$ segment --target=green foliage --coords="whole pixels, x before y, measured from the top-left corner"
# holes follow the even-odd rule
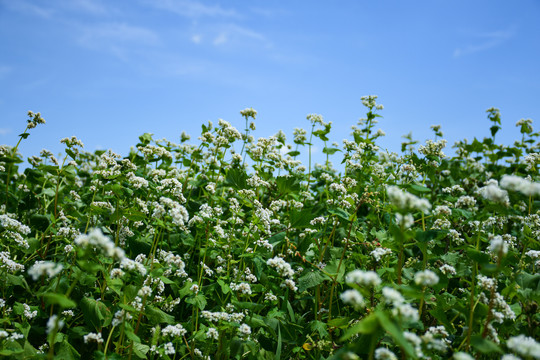
[[[464,351],[479,359],[511,353],[527,358],[518,341],[535,342],[540,336],[539,214],[538,141],[530,119],[517,122],[522,138],[511,147],[496,143],[495,136],[503,126],[498,109],[489,109],[490,137],[456,143],[456,155],[448,158],[442,151],[446,145],[440,126],[432,126],[436,138],[418,147],[411,134],[405,136],[401,155],[380,151],[376,143],[384,133],[375,129],[381,108],[374,95],[361,98],[368,111],[342,148],[330,143],[331,123],[325,123],[321,115],[308,115],[311,132],[296,128],[293,144],[288,144],[283,132],[255,141],[249,132],[255,130],[255,109],[240,112],[247,125],[243,134],[223,120],[202,125],[201,142],[194,146],[183,133],[179,144],[153,138],[149,132],[140,136],[138,145],[126,158],[109,151],[84,152],[81,142],[74,137],[63,139],[66,154],[59,160],[47,151],[28,159],[31,166],[22,171],[18,148],[36,126],[45,123],[40,114],[31,113],[15,147],[0,146],[0,250],[1,294],[0,355],[6,358],[93,359],[156,358],[275,359],[382,358],[389,350],[399,358],[445,359]],[[326,164],[302,166],[295,158],[321,141]],[[329,157],[341,156],[344,173],[335,171]]]

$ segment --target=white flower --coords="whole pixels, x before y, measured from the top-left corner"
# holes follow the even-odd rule
[[[93,333],[91,332],[89,333],[83,337],[84,341],[85,344],[90,342],[94,342],[99,343],[97,344],[103,343],[103,339],[101,333]]]
[[[530,337],[523,335],[519,335],[511,338],[507,341],[507,347],[513,351],[525,357],[531,357],[536,359],[540,359],[540,344],[534,339]]]
[[[456,352],[458,353],[454,353],[453,359],[456,360],[474,360],[474,358],[470,355],[464,352]]]
[[[215,340],[218,340],[219,336],[219,334],[218,330],[212,327],[208,328],[208,329],[206,333],[206,337],[209,338],[211,338]]]
[[[171,335],[175,337],[184,336],[187,332],[181,324],[180,324],[173,325],[169,325],[162,330],[162,335],[167,336]]]
[[[37,316],[37,310],[33,311],[31,309],[29,305],[25,303],[23,304],[24,310],[24,315],[27,319],[31,320],[32,319],[36,316]]]
[[[48,334],[55,330],[58,331],[64,326],[64,321],[60,320],[59,319],[57,315],[52,315],[49,319],[47,323],[47,328],[46,330],[47,334]]]
[[[478,192],[482,197],[488,200],[507,206],[510,204],[509,199],[507,191],[500,189],[496,183],[491,183],[486,186],[479,189]]]
[[[392,252],[391,250],[386,248],[379,247],[370,252],[370,255],[373,256],[376,261],[379,262],[382,257],[388,254],[391,254]]]
[[[497,235],[492,239],[488,248],[491,253],[496,256],[500,255],[504,256],[507,254],[508,250],[508,245],[503,239],[501,236]]]
[[[241,335],[245,335],[246,336],[251,334],[251,329],[247,324],[244,324],[240,325],[239,329],[238,329]]]
[[[415,282],[417,285],[426,286],[432,286],[437,284],[439,280],[439,277],[432,271],[428,269],[425,269],[427,270],[417,272],[415,275]]]
[[[375,351],[375,359],[378,360],[397,360],[397,356],[391,351],[385,348],[377,348]]]
[[[340,296],[342,300],[345,304],[348,304],[358,309],[364,306],[364,298],[357,290],[351,289],[344,291]]]
[[[414,217],[410,214],[403,215],[399,213],[396,213],[396,222],[400,227],[404,229],[409,229],[413,224],[414,226]]]
[[[121,260],[125,258],[125,252],[120,248],[116,247],[113,241],[108,237],[104,235],[100,229],[93,229],[88,235],[82,234],[77,237],[74,241],[74,244],[80,247],[85,248],[89,247],[99,249],[109,257],[116,257]]]
[[[272,258],[267,261],[267,265],[268,265],[275,268],[278,273],[282,276],[287,277],[291,277],[294,275],[294,271],[292,270],[291,265],[281,258],[276,256],[276,257]]]
[[[374,287],[381,284],[381,280],[378,274],[373,271],[354,270],[348,273],[346,277],[346,283],[355,283],[361,285],[370,286]]]
[[[396,186],[387,186],[386,188],[388,196],[390,203],[391,203],[401,210],[416,210],[428,213],[431,208],[431,205],[428,200],[419,198],[416,196],[409,193],[403,191]]]
[[[535,196],[540,195],[540,183],[530,181],[521,177],[513,175],[503,175],[500,181],[500,186],[507,189],[514,191],[518,191],[527,196]]]
[[[63,265],[48,261],[36,261],[32,267],[28,271],[28,273],[33,279],[35,281],[41,277],[47,275],[49,279],[55,276],[60,273],[63,269]]]
[[[448,275],[446,274],[454,275],[456,274],[456,270],[455,269],[453,266],[447,264],[443,264],[443,265],[439,267],[439,269],[443,274]]]
[[[506,354],[501,357],[501,360],[522,360],[521,358],[511,354]]]
[[[405,300],[401,294],[396,290],[392,288],[388,287],[383,287],[382,292],[385,302],[394,304],[399,303],[403,303]]]

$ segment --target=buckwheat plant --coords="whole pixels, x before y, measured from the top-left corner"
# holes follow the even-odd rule
[[[458,141],[449,152],[440,125],[431,126],[435,137],[421,142],[406,134],[400,155],[380,148],[378,142],[385,133],[378,125],[383,109],[374,95],[360,98],[367,114],[353,127],[351,137],[338,143],[331,136],[331,122],[316,114],[307,115],[311,130],[295,129],[290,144],[281,129],[269,137],[255,137],[257,111],[247,107],[233,120],[202,123],[200,136],[192,137],[178,128],[178,140],[154,139],[151,133],[142,134],[128,153],[118,154],[111,150],[85,151],[83,141],[74,136],[60,139],[65,151],[57,157],[45,149],[25,161],[17,150],[32,129],[45,122],[39,113],[31,113],[15,146],[0,145],[0,315],[0,356],[10,359],[391,359],[538,358],[540,236],[538,135],[531,119],[517,121],[521,136],[512,146],[497,144],[495,136],[503,127],[498,109],[487,110],[490,127],[487,138]],[[312,164],[311,150],[321,145],[325,164]],[[296,160],[302,152],[308,152],[308,165]],[[342,164],[340,172],[334,168],[333,159]],[[243,133],[234,126],[246,124]]]

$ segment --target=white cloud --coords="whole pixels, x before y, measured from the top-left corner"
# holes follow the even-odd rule
[[[197,1],[187,0],[148,0],[144,1],[149,5],[162,10],[169,11],[182,16],[192,18],[197,18],[205,16],[214,17],[236,17],[237,15],[236,11],[229,9],[225,9],[218,5],[208,5]]]
[[[10,9],[22,13],[29,14],[44,18],[50,18],[55,12],[53,9],[41,6],[36,5],[30,2],[23,0],[18,0],[16,1],[3,1],[2,4],[6,5]]]
[[[453,56],[457,58],[462,56],[484,51],[494,48],[500,45],[506,41],[512,38],[515,34],[515,28],[510,29],[485,33],[479,33],[473,34],[474,37],[479,39],[476,44],[468,45],[454,50]]]
[[[11,129],[7,128],[0,128],[0,135],[6,135],[10,133],[11,131]]]
[[[81,34],[78,40],[80,44],[86,47],[98,50],[107,51],[117,56],[126,60],[129,52],[136,51],[142,47],[156,46],[161,44],[161,39],[157,33],[149,29],[143,27],[135,26],[124,23],[106,23],[102,24],[81,27]]]
[[[4,78],[12,72],[12,68],[10,66],[4,65],[0,65],[0,79],[2,79]]]
[[[202,39],[202,35],[198,34],[194,34],[191,38],[191,41],[196,44],[197,44],[201,43]]]
[[[270,44],[263,35],[250,29],[233,24],[220,25],[217,29],[214,29],[213,44],[217,46],[228,44],[244,45],[249,42],[255,41],[256,42],[261,43],[266,46],[270,46]]]
[[[109,11],[103,4],[98,1],[92,0],[70,0],[66,5],[75,10],[89,14],[100,15],[108,15]]]

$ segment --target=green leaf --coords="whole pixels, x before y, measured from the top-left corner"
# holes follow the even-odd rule
[[[490,262],[490,256],[487,254],[472,248],[470,248],[466,250],[468,257],[474,261],[481,264],[485,264]]]
[[[158,324],[163,323],[170,324],[174,324],[175,322],[174,316],[168,314],[163,311],[162,310],[152,306],[147,306],[145,312],[146,315],[151,324]]]
[[[112,319],[112,315],[110,311],[107,307],[103,302],[97,301],[91,298],[85,297],[80,301],[79,305],[84,315],[84,319],[87,324],[93,326],[99,332],[103,326]]]
[[[139,139],[143,145],[147,145],[148,144],[152,141],[152,133],[144,133],[143,135],[139,136]]]
[[[37,214],[33,214],[30,218],[30,227],[43,232],[44,231],[48,228],[50,223],[49,216],[45,215]]]
[[[325,280],[323,276],[317,271],[309,271],[298,279],[298,292],[300,293],[306,290],[307,289],[311,288],[320,284]]]
[[[245,171],[240,169],[237,169],[233,168],[228,171],[225,179],[225,183],[230,186],[238,190],[247,188],[247,175]]]
[[[80,355],[74,347],[69,343],[67,338],[65,338],[59,346],[58,351],[55,357],[55,358],[60,359],[73,360],[81,358],[80,357]]]
[[[73,300],[69,299],[66,295],[57,293],[43,293],[43,298],[47,304],[53,304],[58,305],[63,308],[73,308],[77,306],[77,305]]]
[[[351,220],[351,216],[348,212],[343,209],[339,208],[335,208],[337,209],[328,209],[328,212],[331,214],[335,215],[340,218],[348,222]]]
[[[330,155],[335,154],[333,153],[340,151],[340,152],[342,151],[338,148],[332,148],[324,147],[322,151],[324,153]]]
[[[276,183],[278,190],[281,194],[285,194],[293,192],[298,192],[300,189],[300,184],[296,178],[288,176],[289,177],[283,176],[278,176],[276,179]]]
[[[276,351],[274,358],[274,360],[278,360],[281,359],[282,340],[282,338],[279,323],[278,324],[278,343]]]
[[[328,334],[327,328],[327,324],[321,321],[315,320],[310,323],[310,330],[318,332],[319,335],[321,339],[326,337]]]
[[[197,307],[201,310],[205,310],[204,309],[207,303],[206,299],[203,294],[198,294],[193,297],[186,299],[186,302],[193,305]]]
[[[482,338],[482,336],[478,335],[473,335],[471,338],[471,345],[477,350],[484,354],[496,353],[503,354],[503,352],[499,346],[493,342],[489,340]]]
[[[145,345],[139,342],[133,342],[133,349],[134,353],[138,358],[142,359],[146,359],[147,357],[146,355],[150,348],[148,345]]]
[[[312,209],[303,209],[302,211],[292,210],[290,215],[291,219],[291,227],[302,228],[306,226],[307,226],[312,219]]]
[[[416,358],[416,354],[412,345],[409,341],[407,341],[403,335],[403,331],[382,311],[376,311],[375,313],[378,318],[381,325],[392,337],[397,344],[403,349],[408,356],[408,358]]]
[[[340,341],[344,341],[349,339],[353,336],[359,334],[371,334],[377,331],[380,327],[378,316],[377,316],[375,311],[345,331],[344,335],[340,339]]]
[[[410,184],[409,187],[413,192],[422,193],[430,193],[431,191],[430,189],[422,185],[412,184]]]

